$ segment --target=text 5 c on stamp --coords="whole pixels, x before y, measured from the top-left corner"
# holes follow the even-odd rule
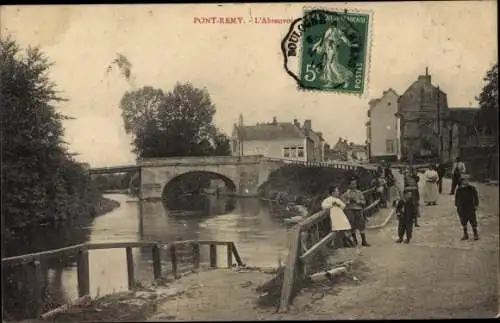
[[[325,91],[331,91],[356,94],[362,95],[366,87],[369,60],[370,32],[370,14],[351,11],[342,11],[315,9],[308,9],[304,11],[303,17],[295,20],[290,27],[289,31],[282,42],[282,50],[284,57],[284,66],[287,73],[295,79],[301,89]]]

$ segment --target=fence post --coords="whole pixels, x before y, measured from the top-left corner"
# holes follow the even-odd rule
[[[178,278],[178,267],[176,251],[176,247],[175,245],[171,245],[169,249],[170,250],[170,254],[172,269],[172,273],[174,277],[174,278]]]
[[[291,232],[290,239],[290,245],[288,258],[286,263],[280,300],[279,305],[279,312],[286,312],[293,292],[294,286],[296,284],[295,279],[297,275],[296,273],[297,267],[298,258],[301,246],[300,245],[301,236],[300,235],[300,227],[296,227],[296,229]]]
[[[42,305],[42,294],[41,281],[44,277],[41,277],[41,265],[40,261],[37,259],[30,263],[32,270],[34,283],[33,284],[33,298],[34,306],[33,311],[37,318],[40,314]]]
[[[157,280],[161,278],[161,266],[160,249],[158,245],[156,245],[152,247],[153,270],[154,279]]]
[[[235,258],[235,260],[238,266],[244,266],[244,263],[243,263],[238,251],[236,248],[235,244],[232,241],[231,243],[231,247],[233,254]]]
[[[84,248],[79,250],[78,254],[77,263],[77,270],[78,290],[79,298],[90,294],[90,279],[89,260],[89,256],[88,249]]]
[[[232,255],[233,256],[231,245],[231,243],[229,243],[226,245],[227,255],[227,266],[228,268],[232,268],[233,259]]]
[[[216,245],[214,244],[210,244],[210,267],[215,268],[217,267],[217,252]]]
[[[128,288],[129,290],[134,288],[135,286],[134,267],[133,256],[131,247],[126,247],[126,254],[127,270],[128,284]]]
[[[192,245],[193,259],[193,268],[194,270],[198,270],[200,266],[200,248],[199,244],[194,244]]]

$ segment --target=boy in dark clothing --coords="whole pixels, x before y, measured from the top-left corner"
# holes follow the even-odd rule
[[[406,173],[404,180],[404,190],[405,192],[407,190],[411,192],[413,200],[417,210],[417,214],[415,219],[414,222],[415,227],[420,227],[418,223],[418,217],[420,216],[419,209],[420,196],[418,186],[419,179],[420,179],[413,167],[410,167]]]
[[[469,237],[468,234],[467,224],[470,223],[472,227],[474,236],[474,241],[479,239],[477,228],[477,221],[476,210],[479,204],[478,193],[475,187],[470,184],[468,180],[469,176],[464,174],[461,178],[460,184],[456,191],[455,196],[455,205],[457,209],[461,224],[463,228],[463,236],[461,240],[468,240]]]
[[[405,243],[409,243],[412,237],[413,229],[413,225],[417,218],[417,213],[418,211],[413,198],[413,191],[406,189],[404,192],[404,198],[398,201],[395,206],[398,220],[398,234],[399,238],[396,243],[401,243],[406,233],[406,238],[404,241]]]

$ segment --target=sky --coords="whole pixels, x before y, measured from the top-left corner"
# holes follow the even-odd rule
[[[447,94],[449,107],[477,106],[475,99],[482,89],[485,73],[497,60],[497,1],[427,2],[322,3],[317,7],[334,9],[355,8],[372,11],[373,16],[370,63],[367,90],[362,97],[328,92],[298,90],[295,81],[284,71],[280,42],[289,30],[289,24],[207,24],[193,23],[205,17],[265,17],[284,19],[300,17],[304,6],[314,7],[314,3],[300,4],[199,4],[32,6],[1,6],[0,23],[2,35],[10,34],[21,47],[39,46],[53,64],[50,75],[67,101],[59,105],[60,112],[75,118],[64,122],[66,140],[71,151],[79,154],[78,159],[95,167],[135,163],[135,156],[131,153],[130,140],[125,133],[118,103],[124,93],[136,87],[147,86],[171,90],[177,82],[191,82],[194,86],[207,88],[217,109],[215,120],[217,126],[229,135],[242,112],[245,124],[271,121],[273,117],[283,121],[311,119],[313,130],[322,132],[328,143],[333,144],[341,137],[357,143],[364,143],[366,136],[365,124],[367,120],[368,100],[382,96],[382,91],[392,88],[399,94],[403,93],[427,66],[434,85],[439,85]],[[115,69],[107,73],[107,68],[118,53],[125,55],[132,64],[133,86]]]

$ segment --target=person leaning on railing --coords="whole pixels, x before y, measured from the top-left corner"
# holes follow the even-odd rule
[[[352,241],[348,238],[347,233],[351,231],[351,226],[347,217],[344,212],[346,205],[340,198],[340,189],[336,186],[331,186],[329,189],[329,196],[322,201],[321,206],[322,210],[329,210],[330,216],[330,225],[331,223],[330,231],[335,232],[339,234],[339,239],[344,246],[352,246]]]
[[[362,240],[362,246],[367,247],[371,245],[367,243],[365,232],[365,224],[366,220],[364,216],[363,212],[366,202],[365,198],[362,191],[358,187],[358,181],[356,177],[352,177],[349,183],[349,187],[346,192],[342,195],[342,199],[346,204],[345,213],[350,223],[352,229],[351,233],[355,246],[358,242],[356,235],[356,230],[360,231],[360,235]]]

